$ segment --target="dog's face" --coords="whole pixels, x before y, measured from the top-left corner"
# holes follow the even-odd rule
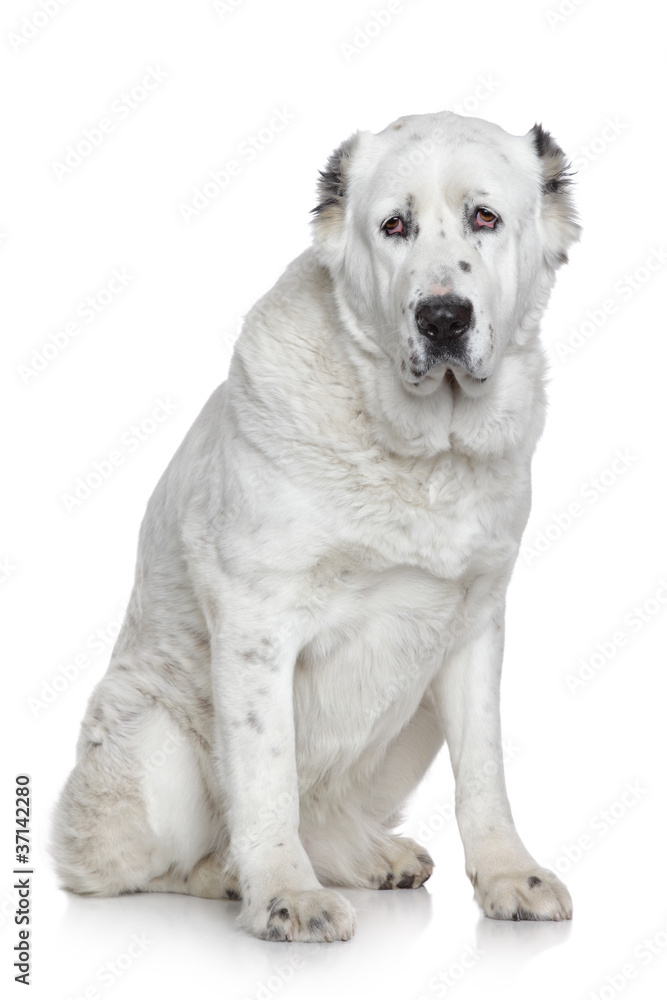
[[[401,118],[379,134],[357,133],[334,153],[320,181],[321,202],[315,210],[315,243],[362,335],[388,356],[407,391],[418,396],[433,393],[450,371],[466,394],[476,394],[491,376],[530,309],[543,308],[555,271],[579,234],[568,192],[565,156],[549,135],[536,125],[526,136],[512,136],[489,122],[445,113]]]

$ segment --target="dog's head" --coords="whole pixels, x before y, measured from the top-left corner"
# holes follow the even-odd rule
[[[357,132],[333,153],[319,183],[320,202],[314,211],[315,244],[319,258],[333,275],[336,288],[363,334],[390,358],[407,391],[422,396],[435,391],[450,370],[466,394],[475,395],[492,375],[511,341],[521,339],[522,324],[544,308],[556,269],[567,260],[567,249],[580,233],[572,206],[565,155],[549,134],[536,124],[525,136],[514,136],[486,121],[445,113],[403,117],[378,134]]]

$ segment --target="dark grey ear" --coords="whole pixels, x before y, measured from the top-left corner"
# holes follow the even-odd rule
[[[543,204],[542,217],[544,232],[544,248],[546,261],[553,268],[567,262],[567,250],[572,243],[579,239],[580,229],[571,194],[572,175],[564,152],[549,133],[539,124],[535,124],[528,134],[538,158],[542,177]]]
[[[319,203],[311,212],[317,216],[329,209],[343,210],[347,184],[347,173],[350,161],[358,140],[358,132],[347,139],[332,153],[327,162],[326,169],[320,172],[317,188]]]
[[[544,182],[544,193],[552,193],[556,192],[569,184],[571,180],[571,175],[568,171],[569,164],[563,151],[550,134],[541,125],[536,123],[530,131],[534,147],[542,163],[542,171]]]

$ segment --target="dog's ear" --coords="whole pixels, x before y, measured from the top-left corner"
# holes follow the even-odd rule
[[[359,143],[361,133],[357,132],[344,141],[330,156],[324,170],[320,172],[317,188],[319,202],[312,211],[315,243],[326,263],[334,266],[343,251],[343,233],[346,210],[348,179],[352,160]]]
[[[550,134],[539,124],[535,124],[526,137],[531,141],[538,160],[542,183],[542,202],[541,225],[545,258],[548,265],[555,269],[568,260],[567,252],[571,244],[579,240],[581,229],[577,220],[577,215],[571,193],[572,175],[569,171],[569,164],[563,151]]]

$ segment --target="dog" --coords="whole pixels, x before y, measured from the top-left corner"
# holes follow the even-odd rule
[[[503,778],[499,708],[505,595],[530,507],[530,460],[543,427],[545,359],[537,335],[555,276],[579,234],[566,155],[540,124],[519,137],[483,120],[444,113],[402,117],[377,134],[358,132],[338,146],[320,175],[312,243],[250,311],[234,350],[227,380],[211,396],[159,482],[142,523],[134,588],[107,673],[92,693],[77,744],[77,760],[56,807],[51,851],[63,888],[96,896],[155,890],[240,900],[240,926],[262,940],[315,941],[349,940],[355,929],[355,910],[336,888],[417,889],[430,877],[434,861],[415,841],[395,834],[404,804],[446,742],[456,780],[456,815],[475,898],[491,919],[570,919],[573,907],[565,885],[531,857],[515,829]]]

